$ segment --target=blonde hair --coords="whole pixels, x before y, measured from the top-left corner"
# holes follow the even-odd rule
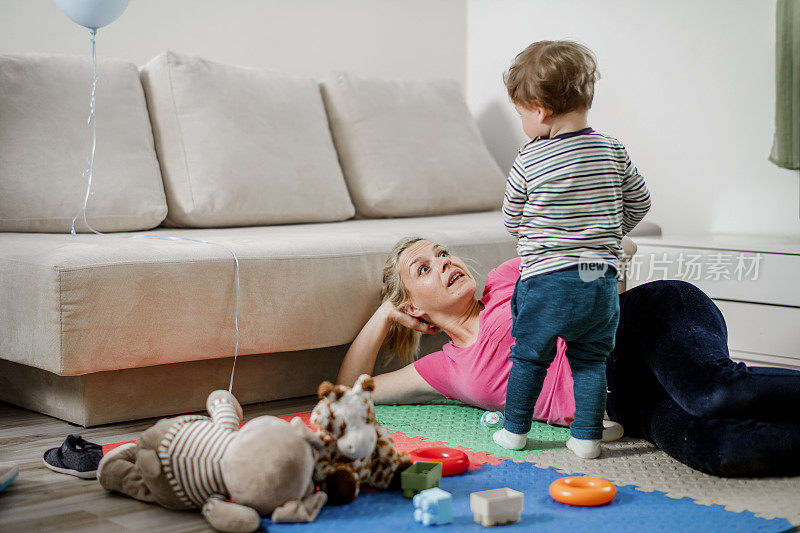
[[[402,253],[413,244],[426,239],[419,237],[407,237],[397,242],[387,258],[382,273],[382,280],[381,297],[383,302],[390,301],[394,307],[399,309],[410,302],[410,296],[402,281],[400,276],[399,259]],[[396,356],[404,366],[412,363],[419,350],[422,333],[393,322],[383,344],[385,353],[384,366]]]
[[[572,41],[539,41],[530,45],[516,56],[510,68],[504,73],[503,78],[510,98],[513,103],[529,109],[537,105],[544,107],[556,116],[578,109],[590,109],[594,94],[594,85],[599,76],[596,58],[593,52],[586,46]]]

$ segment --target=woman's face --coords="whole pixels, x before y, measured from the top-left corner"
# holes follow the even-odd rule
[[[477,284],[460,258],[453,256],[442,246],[426,240],[422,240],[414,243],[401,253],[398,262],[401,280],[411,298],[411,305],[421,312],[405,311],[422,318],[433,313],[452,310],[459,302],[473,301]]]

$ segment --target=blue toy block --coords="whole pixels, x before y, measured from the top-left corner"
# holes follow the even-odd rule
[[[412,502],[415,508],[414,515],[414,519],[426,526],[435,525],[440,525],[452,523],[452,494],[437,487],[422,491],[414,496]]]

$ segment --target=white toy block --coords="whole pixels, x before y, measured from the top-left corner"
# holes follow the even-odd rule
[[[470,507],[475,522],[487,527],[517,522],[520,520],[524,504],[524,493],[506,487],[470,493]]]

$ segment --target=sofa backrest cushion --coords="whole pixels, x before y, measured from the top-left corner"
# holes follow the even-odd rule
[[[488,151],[456,82],[450,81],[414,82],[363,78],[348,74],[333,73],[323,83],[323,94],[334,139],[350,192],[358,214],[368,217],[414,216],[486,210],[501,206],[505,181],[503,173]]]
[[[87,184],[83,174],[90,151],[91,135],[87,137],[92,69],[89,58],[63,55],[24,54],[20,55],[0,55],[0,231],[27,232],[68,232],[75,216],[83,206]],[[142,230],[157,227],[166,215],[167,208],[144,96],[136,64],[121,60],[99,59],[95,114],[97,139],[92,188],[94,193],[89,199],[86,213],[89,224],[98,231],[105,232]],[[84,233],[90,230],[79,220],[75,229]]]
[[[354,212],[332,140],[318,84],[312,79],[293,77],[263,69],[224,65],[196,57],[166,51],[142,67],[141,73],[163,176],[169,209],[166,225],[184,227],[218,227],[343,220],[352,217]]]

